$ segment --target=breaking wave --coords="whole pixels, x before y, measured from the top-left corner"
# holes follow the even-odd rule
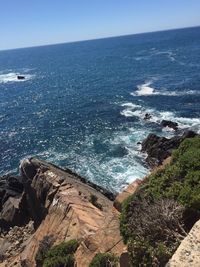
[[[153,95],[168,96],[176,96],[193,95],[199,95],[200,93],[199,91],[193,90],[174,91],[170,91],[164,90],[163,89],[159,91],[152,86],[153,82],[154,81],[148,81],[142,84],[137,86],[137,90],[135,92],[129,93],[133,96],[149,96]]]
[[[184,129],[189,128],[194,130],[198,132],[200,131],[200,118],[196,118],[182,117],[178,116],[175,112],[164,111],[160,111],[160,112],[153,108],[149,108],[144,106],[132,104],[132,106],[131,103],[125,103],[120,105],[125,108],[119,113],[123,116],[128,117],[135,117],[144,122],[149,123],[147,122],[159,123],[163,120],[170,120],[174,121],[178,123],[180,129]],[[146,114],[150,114],[151,118],[148,120],[144,119]],[[164,128],[164,131],[173,131],[172,129]]]

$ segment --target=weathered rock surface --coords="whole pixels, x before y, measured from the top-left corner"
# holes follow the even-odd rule
[[[169,262],[166,266],[167,267],[187,267],[191,266],[192,267],[199,267],[200,265],[200,220],[196,222],[196,223],[193,227],[189,233],[181,243],[180,245]]]
[[[148,156],[147,156],[146,160],[150,167],[154,167],[159,165],[162,164],[163,160],[170,156],[173,150],[177,148],[183,140],[187,138],[191,138],[198,134],[192,131],[187,131],[181,136],[176,136],[169,139],[164,137],[160,137],[154,134],[149,134],[147,138],[142,142],[142,152],[146,152]]]
[[[45,236],[53,236],[55,244],[72,239],[78,239],[80,244],[76,253],[76,261],[77,267],[88,267],[90,262],[96,253],[101,252],[112,252],[119,257],[126,247],[122,241],[119,230],[119,213],[113,206],[114,195],[108,191],[91,183],[87,183],[87,181],[69,171],[63,170],[55,166],[36,159],[30,159],[23,162],[21,166],[21,172],[23,177],[24,193],[26,196],[26,201],[31,218],[34,222],[35,233],[26,241],[26,245],[19,253],[8,258],[5,266],[25,266],[30,267],[35,266],[35,257],[40,243]],[[100,209],[91,203],[91,195],[95,195],[101,207]]]

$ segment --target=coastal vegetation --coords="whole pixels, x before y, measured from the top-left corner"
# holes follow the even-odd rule
[[[52,241],[51,237],[45,237],[45,238],[41,243],[38,251],[36,255],[36,260],[37,266],[46,267],[60,267],[64,266],[66,267],[70,267],[74,266],[74,254],[76,251],[78,247],[78,241],[76,240],[71,240],[67,242],[63,242],[59,244],[52,247],[49,246],[52,242]]]
[[[161,170],[149,176],[135,194],[129,197],[123,204],[120,223],[121,233],[128,248],[131,264],[133,266],[164,266],[168,261],[176,249],[180,242],[187,234],[193,225],[200,217],[200,136],[186,139],[182,142],[178,149],[173,152],[171,163],[163,170]]]
[[[92,260],[92,261],[89,266],[90,267],[117,267],[118,262],[118,258],[114,255],[109,253],[99,253],[97,254],[96,254]]]

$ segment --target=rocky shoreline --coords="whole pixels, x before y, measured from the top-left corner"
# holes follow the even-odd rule
[[[127,267],[127,258],[126,245],[123,243],[119,228],[119,217],[122,203],[129,195],[133,194],[142,183],[142,180],[137,180],[131,184],[121,193],[117,195],[89,181],[67,169],[63,169],[58,167],[53,164],[34,158],[30,158],[20,162],[20,176],[7,175],[2,177],[0,181],[0,226],[1,230],[0,243],[0,266],[14,266],[29,267],[36,266],[35,257],[41,242],[45,237],[49,236],[53,237],[54,244],[75,238],[79,241],[79,246],[75,255],[76,263],[78,267],[87,267],[94,256],[97,252],[112,252],[120,258],[120,266]],[[162,165],[158,168],[164,168],[168,161],[173,149],[176,149],[184,139],[193,137],[197,134],[191,131],[187,131],[180,136],[176,136],[170,139],[150,134],[142,143],[142,152],[148,153],[146,160],[150,167],[153,168]]]

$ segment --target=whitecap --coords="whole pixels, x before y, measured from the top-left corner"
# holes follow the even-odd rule
[[[35,76],[34,75],[28,74],[21,74],[13,72],[9,72],[11,73],[1,74],[0,75],[0,83],[4,83],[19,82],[23,82],[31,79]],[[20,75],[21,75],[25,77],[25,79],[18,79],[17,76]]]
[[[138,97],[145,96],[149,96],[153,95],[153,96],[157,95],[162,96],[176,96],[193,95],[199,95],[200,93],[200,91],[194,90],[172,91],[162,90],[164,89],[160,90],[159,91],[152,87],[153,81],[148,81],[143,84],[137,86],[137,90],[134,92],[129,93],[133,96],[140,96]]]
[[[129,102],[127,103],[125,103],[121,104],[122,107],[135,108],[141,107],[142,106]]]
[[[155,90],[152,86],[151,88],[152,82],[153,81],[149,81],[147,82],[143,83],[145,84],[139,85],[137,86],[138,90],[134,93],[130,93],[133,95],[140,96],[146,96],[150,95],[157,94],[155,91]]]

